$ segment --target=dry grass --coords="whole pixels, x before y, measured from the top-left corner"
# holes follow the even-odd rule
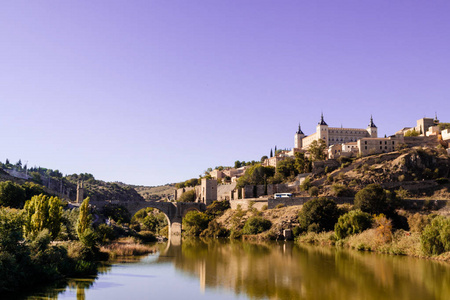
[[[301,243],[305,243],[317,245],[335,245],[336,239],[335,235],[333,231],[329,231],[331,232],[323,232],[319,233],[309,232],[307,234],[299,236],[296,240]]]
[[[129,238],[122,238],[117,241],[107,245],[101,247],[101,251],[109,254],[110,258],[115,258],[119,256],[136,256],[143,255],[156,252],[154,247],[148,245],[142,244],[137,240],[133,238],[127,237]]]

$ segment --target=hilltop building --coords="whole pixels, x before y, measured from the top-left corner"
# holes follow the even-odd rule
[[[324,140],[327,146],[338,144],[353,143],[358,141],[359,139],[367,137],[373,138],[377,138],[377,128],[373,121],[372,115],[369,124],[366,129],[359,128],[355,128],[329,127],[325,121],[322,113],[320,121],[316,127],[316,132],[310,135],[305,136],[301,129],[300,125],[295,135],[294,140],[294,148],[297,149],[307,150],[309,146],[313,141]]]

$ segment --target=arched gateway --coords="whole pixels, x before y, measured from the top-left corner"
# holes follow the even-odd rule
[[[137,201],[133,202],[129,201],[130,202],[123,202],[117,203],[127,208],[132,216],[141,209],[149,207],[158,209],[166,215],[168,220],[169,231],[169,235],[181,235],[182,227],[182,220],[188,211],[194,210],[201,211],[205,211],[206,207],[204,203],[186,202],[157,202]],[[111,203],[105,201],[97,202],[91,201],[90,204],[98,208],[101,208],[106,205]]]

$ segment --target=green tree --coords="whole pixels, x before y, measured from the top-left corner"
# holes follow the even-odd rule
[[[245,223],[242,232],[242,233],[247,235],[258,234],[268,230],[271,228],[272,224],[270,221],[263,218],[261,217],[256,216],[249,218]]]
[[[320,141],[315,140],[310,144],[308,150],[311,156],[311,160],[313,161],[322,160],[326,159],[327,154],[326,153],[326,144],[324,140],[322,139],[318,140]]]
[[[77,234],[80,239],[87,230],[91,228],[92,222],[92,216],[89,211],[89,203],[90,199],[88,196],[82,203],[80,206],[79,215],[77,223],[77,229],[76,227]]]
[[[48,229],[53,239],[57,236],[61,228],[61,221],[62,211],[61,200],[57,197],[52,197],[41,194],[42,195],[33,196],[31,200],[27,201],[24,208],[25,214],[25,221],[24,230],[26,235],[36,236],[40,232],[45,229]]]
[[[259,165],[261,164],[256,164],[246,170],[245,174],[238,179],[236,187],[241,188],[245,186],[246,185],[261,185],[266,184],[269,178],[274,176],[275,172],[275,168],[270,166],[266,167]]]
[[[334,226],[338,219],[340,212],[336,204],[333,200],[324,197],[320,197],[309,201],[304,204],[299,214],[299,222],[300,228],[304,231],[313,231],[317,232],[333,230]]]
[[[101,214],[107,218],[112,218],[115,222],[120,223],[129,223],[131,219],[131,217],[130,213],[126,207],[122,205],[114,204],[106,204],[101,210]]]
[[[196,194],[194,189],[183,193],[178,199],[177,202],[195,202],[196,198]]]
[[[207,228],[210,221],[210,217],[205,213],[196,211],[189,211],[183,219],[183,228],[186,232],[189,235],[198,236]]]
[[[450,251],[450,219],[442,216],[438,216],[432,220],[430,224],[425,227],[421,235],[421,242],[422,250],[425,254],[430,255],[438,255],[442,253]]]
[[[236,169],[241,167],[242,165],[240,161],[238,159],[236,162],[235,160],[234,168],[236,168]]]
[[[2,206],[6,206],[14,208],[22,208],[25,201],[26,200],[25,195],[25,190],[19,185],[10,181],[6,181],[4,182],[0,182],[0,205]]]
[[[261,157],[260,162],[262,163],[267,159],[269,158],[265,155]]]
[[[286,178],[290,176],[296,176],[298,173],[298,171],[295,166],[295,160],[291,158],[287,158],[284,160],[279,162],[277,165],[276,171],[281,174],[284,178]]]
[[[403,135],[406,137],[412,137],[419,136],[420,134],[414,127],[413,129],[408,131]]]
[[[306,157],[304,153],[297,152],[296,154],[295,152],[295,169],[296,167],[298,174],[307,173],[311,172],[312,166],[311,161],[307,158]]]
[[[353,210],[339,217],[338,221],[334,227],[335,233],[338,239],[342,239],[350,235],[356,234],[361,232],[372,227],[372,217],[371,215],[360,210]]]
[[[355,196],[355,203],[354,201],[355,208],[371,214],[381,214],[392,215],[396,206],[396,202],[395,195],[383,189],[380,185],[376,184],[370,184],[358,192]]]

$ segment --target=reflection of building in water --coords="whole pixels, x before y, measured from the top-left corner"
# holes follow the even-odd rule
[[[199,265],[199,272],[200,286],[200,290],[203,294],[205,292],[206,284],[206,263],[205,261],[201,261]]]

